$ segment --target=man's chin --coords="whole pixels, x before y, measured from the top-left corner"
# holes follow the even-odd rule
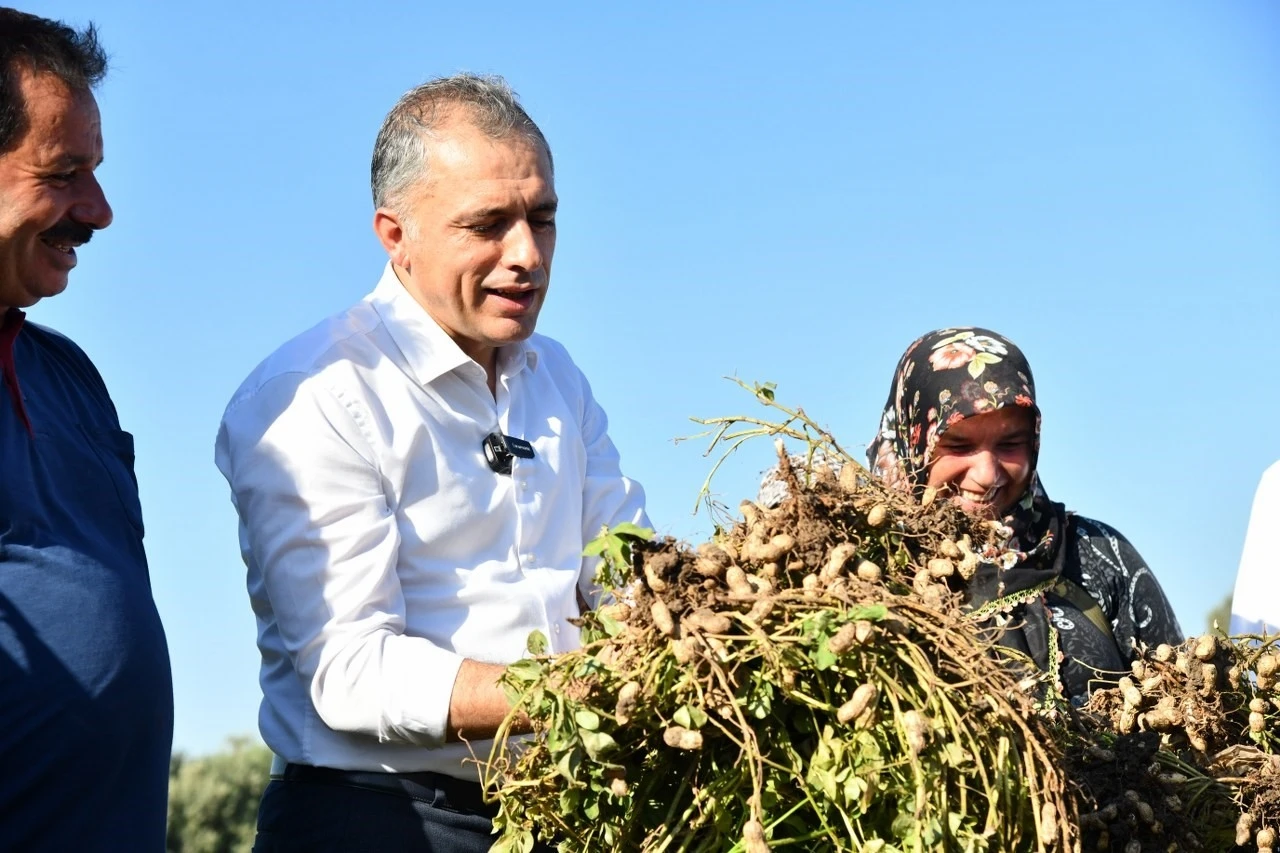
[[[491,339],[496,346],[510,345],[522,342],[531,337],[535,330],[536,316],[532,318],[510,319],[497,324],[495,328],[491,329]]]
[[[35,288],[32,294],[32,304],[42,299],[52,297],[59,295],[65,291],[69,284],[69,278],[64,275],[60,279],[50,280],[41,283],[41,286]]]
[[[26,307],[35,303],[42,299],[59,295],[68,289],[70,270],[46,263],[30,264],[27,269],[15,272],[14,276],[20,283],[13,298],[26,301],[26,305],[19,304],[14,307]]]
[[[9,308],[27,309],[33,306],[43,299],[61,294],[68,285],[64,281],[60,287],[43,286],[37,289],[25,288],[7,299],[0,297],[0,309]]]

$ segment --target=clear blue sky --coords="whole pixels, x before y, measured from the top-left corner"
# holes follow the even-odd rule
[[[756,404],[721,377],[767,380],[856,448],[872,437],[897,356],[918,333],[952,323],[990,326],[1020,343],[1035,369],[1044,416],[1043,478],[1052,497],[1120,528],[1149,560],[1190,632],[1231,588],[1254,486],[1265,465],[1280,456],[1276,323],[1280,312],[1280,6],[1274,0],[784,4],[546,3],[122,2],[69,0],[22,6],[42,15],[98,24],[115,66],[100,94],[108,159],[100,172],[117,221],[82,252],[68,292],[31,312],[79,341],[100,366],[136,444],[154,591],[168,631],[175,673],[177,749],[203,753],[256,728],[257,654],[227,489],[210,458],[223,405],[248,371],[279,343],[371,290],[385,260],[372,234],[367,164],[380,119],[402,91],[429,77],[464,70],[505,74],[555,148],[561,211],[553,285],[539,328],[569,346],[606,406],[627,470],[644,483],[658,529],[686,539],[705,535],[709,522],[689,514],[709,460],[671,438],[694,431],[687,418],[752,411]],[[717,487],[729,504],[751,495],[772,451],[765,441],[724,472]]]

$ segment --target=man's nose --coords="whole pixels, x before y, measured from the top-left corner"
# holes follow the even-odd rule
[[[100,184],[94,175],[90,174],[83,178],[83,191],[70,210],[71,216],[75,221],[97,230],[106,229],[113,220],[113,211]]]
[[[530,225],[526,220],[520,219],[508,230],[505,238],[504,255],[507,266],[531,271],[539,268],[544,264],[543,255]]]

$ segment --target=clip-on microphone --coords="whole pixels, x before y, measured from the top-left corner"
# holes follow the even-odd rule
[[[496,473],[503,475],[511,475],[513,466],[513,458],[534,459],[534,450],[531,444],[525,440],[504,434],[500,432],[494,432],[484,438],[482,445],[486,460],[490,468]]]

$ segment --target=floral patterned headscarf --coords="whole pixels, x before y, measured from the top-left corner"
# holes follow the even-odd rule
[[[924,489],[938,440],[954,423],[1010,406],[1025,407],[1035,415],[1032,472],[1028,487],[1001,521],[1006,527],[1003,546],[990,548],[984,556],[990,561],[970,585],[971,602],[975,607],[1045,585],[1062,574],[1062,535],[1066,528],[1066,508],[1049,500],[1035,470],[1039,451],[1040,417],[1030,365],[1016,345],[999,334],[982,328],[960,327],[932,331],[911,344],[899,362],[877,434],[867,448],[871,471],[886,482],[919,493]]]
[[[876,438],[869,445],[868,456],[872,472],[888,483],[919,491],[926,483],[938,439],[951,426],[964,419],[1013,405],[1029,408],[1034,414],[1033,472],[1039,449],[1040,415],[1035,402],[1034,380],[1025,358],[1014,344],[996,333],[980,328],[951,328],[932,332],[912,342],[900,360]]]

